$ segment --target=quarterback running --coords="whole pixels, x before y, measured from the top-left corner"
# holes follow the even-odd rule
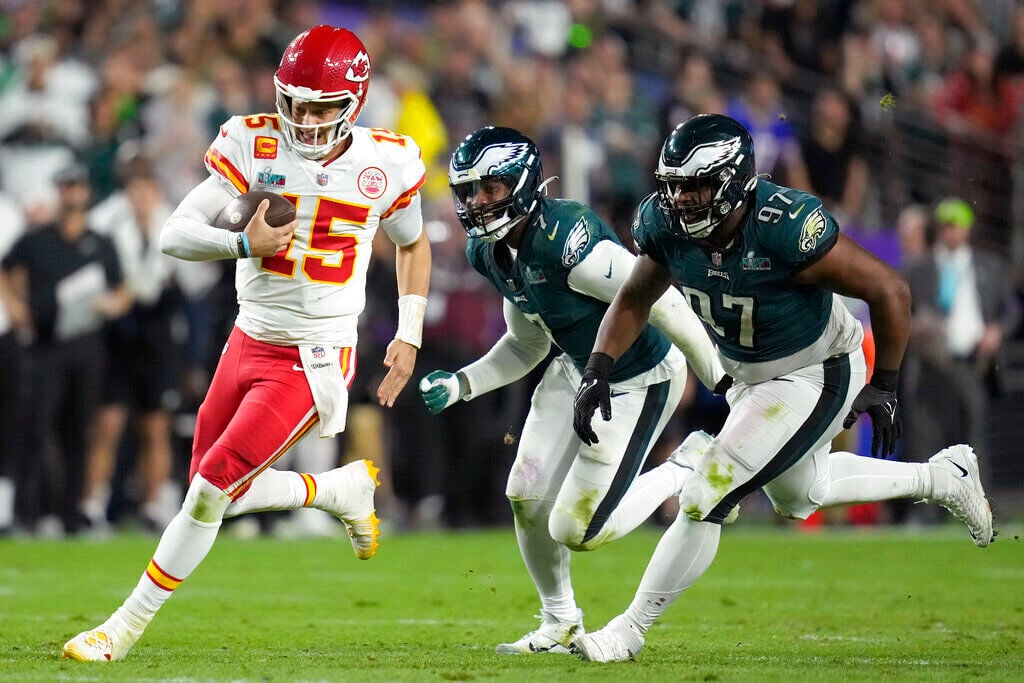
[[[185,197],[164,226],[160,245],[165,253],[187,260],[235,259],[239,311],[196,423],[188,491],[182,508],[164,531],[152,559],[131,595],[104,623],[67,641],[63,655],[81,661],[118,661],[128,653],[162,604],[202,561],[214,542],[223,519],[246,513],[312,507],[332,513],[346,525],[357,558],[374,556],[379,532],[374,507],[377,468],[366,459],[318,475],[274,470],[273,463],[310,430],[318,428],[320,437],[330,437],[345,429],[348,387],[356,369],[357,319],[364,306],[366,274],[374,235],[380,228],[396,245],[399,327],[383,362],[388,371],[377,392],[379,403],[390,407],[412,374],[421,336],[431,261],[429,244],[423,231],[418,190],[425,178],[417,144],[409,137],[354,125],[367,96],[371,72],[370,58],[359,38],[346,29],[321,24],[297,36],[285,51],[274,79],[277,92],[277,113],[233,117],[221,126],[204,159],[210,176]],[[279,192],[294,203],[297,219],[283,227],[271,227],[264,219],[269,202],[265,199],[241,233],[212,227],[218,214],[234,197],[258,189]]]

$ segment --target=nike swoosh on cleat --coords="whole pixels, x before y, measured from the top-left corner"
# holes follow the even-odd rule
[[[960,476],[965,479],[968,475],[968,471],[961,466],[955,462],[949,461],[958,469],[961,474]]]
[[[550,651],[556,644],[546,647],[541,648],[535,647],[533,643],[529,643],[529,648],[531,652],[539,653],[546,652]]]
[[[303,367],[297,364],[293,364],[292,369],[296,371],[303,371]]]

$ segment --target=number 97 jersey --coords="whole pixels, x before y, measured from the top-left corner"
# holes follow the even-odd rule
[[[288,248],[271,257],[240,259],[235,272],[239,309],[236,325],[255,339],[276,344],[324,343],[339,346],[355,346],[357,319],[365,304],[365,284],[373,237],[381,227],[399,247],[417,240],[423,227],[418,191],[426,175],[418,146],[411,138],[381,129],[352,127],[352,143],[342,155],[325,165],[291,152],[280,129],[277,115],[264,114],[245,117],[234,116],[223,125],[204,158],[209,172],[239,194],[258,189],[278,192],[295,204],[298,226]]]
[[[639,250],[666,266],[715,340],[729,372],[739,364],[761,364],[771,377],[858,346],[862,334],[860,326],[829,289],[792,282],[794,273],[821,258],[835,245],[839,233],[837,224],[818,199],[807,193],[760,180],[750,199],[750,206],[729,249],[718,249],[676,235],[669,229],[655,194],[642,203],[633,226],[633,235]]]

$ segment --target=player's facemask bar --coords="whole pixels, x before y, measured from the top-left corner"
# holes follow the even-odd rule
[[[315,160],[324,157],[340,142],[350,134],[353,124],[351,117],[360,103],[354,95],[343,95],[340,99],[321,102],[339,108],[338,116],[331,121],[313,124],[303,124],[292,119],[291,109],[293,98],[278,93],[277,108],[282,124],[282,131],[289,145],[305,158]],[[301,141],[299,133],[311,132],[313,143]],[[325,141],[320,141],[322,134]]]

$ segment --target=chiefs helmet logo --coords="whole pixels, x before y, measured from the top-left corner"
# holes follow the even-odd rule
[[[364,51],[360,50],[353,59],[346,74],[346,79],[353,82],[361,82],[366,81],[369,77],[370,65],[368,56]]]

